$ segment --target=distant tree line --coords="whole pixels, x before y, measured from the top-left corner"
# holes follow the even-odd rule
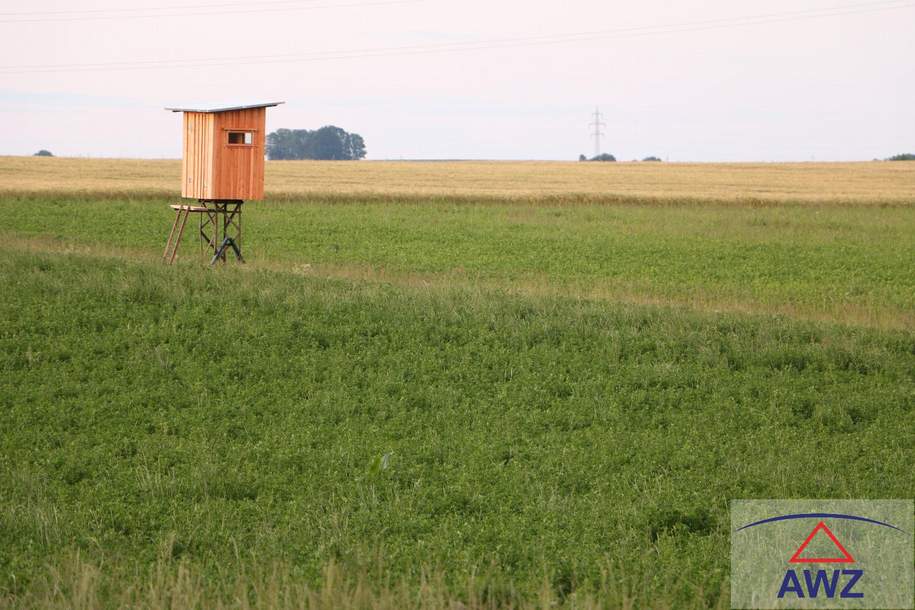
[[[330,125],[316,130],[281,128],[267,135],[266,146],[266,154],[270,160],[297,160],[306,159],[329,160],[357,160],[366,157],[365,142],[360,135],[348,132],[338,127]]]
[[[887,158],[887,161],[915,161],[915,154],[909,153],[905,153],[903,154],[898,154]]]
[[[616,158],[611,154],[607,153],[603,153],[589,159],[584,155],[579,155],[579,161],[615,162]]]
[[[578,161],[582,162],[588,161],[607,162],[615,162],[616,158],[612,154],[606,153],[598,155],[590,158],[590,159],[583,154],[579,155]],[[663,160],[658,157],[654,156],[649,156],[642,159],[643,162],[660,162]],[[637,162],[637,159],[633,160]]]

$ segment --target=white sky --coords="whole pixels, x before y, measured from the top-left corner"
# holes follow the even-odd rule
[[[280,100],[287,104],[268,110],[268,128],[315,128],[332,123],[365,137],[370,158],[572,159],[594,152],[588,124],[597,105],[607,121],[603,149],[623,160],[655,155],[675,161],[806,160],[867,160],[915,149],[915,3],[842,0],[644,0],[637,2],[586,0],[543,2],[532,0],[261,0],[162,0],[157,10],[152,0],[33,0],[27,3],[0,0],[0,154],[30,154],[43,147],[64,156],[179,157],[181,116],[163,111],[163,106],[211,100],[241,103]],[[423,52],[342,59],[136,69],[137,62],[282,55],[302,55],[418,45]],[[429,53],[435,45],[623,29],[634,28],[635,35],[612,34],[579,42]],[[851,5],[868,11],[806,20],[786,13]],[[720,19],[723,27],[673,32],[668,26]],[[741,17],[782,14],[780,21],[753,25],[733,25]],[[127,62],[131,70],[83,70],[86,64]],[[37,72],[24,66],[77,64],[80,70]]]

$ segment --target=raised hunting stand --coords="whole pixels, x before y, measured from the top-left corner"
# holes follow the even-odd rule
[[[245,200],[262,200],[264,192],[265,120],[266,108],[277,106],[283,101],[242,106],[206,109],[184,108],[166,108],[171,112],[183,112],[182,198],[197,199],[197,206],[182,202],[169,206],[177,212],[162,256],[167,265],[174,262],[189,215],[197,214],[201,254],[211,257],[210,264],[226,260],[226,251],[231,248],[239,261],[243,262],[241,251],[241,208]]]

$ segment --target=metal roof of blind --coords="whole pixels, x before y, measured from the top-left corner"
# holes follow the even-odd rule
[[[281,101],[279,102],[270,102],[236,106],[208,108],[188,108],[168,107],[164,109],[174,112],[191,112],[214,113],[243,110],[278,106],[279,105],[285,103]]]

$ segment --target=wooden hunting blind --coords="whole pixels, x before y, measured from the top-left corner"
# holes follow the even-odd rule
[[[173,204],[176,215],[163,257],[168,264],[173,263],[189,214],[198,214],[201,252],[212,252],[211,264],[225,259],[226,250],[231,247],[239,260],[243,260],[241,254],[241,204],[246,201],[263,199],[264,192],[265,141],[266,109],[283,103],[282,101],[241,106],[203,109],[199,108],[166,108],[171,111],[183,113],[182,198],[197,199],[199,205]]]

